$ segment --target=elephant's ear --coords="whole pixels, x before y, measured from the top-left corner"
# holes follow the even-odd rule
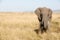
[[[52,18],[52,11],[53,10],[49,9],[49,14],[48,12],[49,20],[50,22]]]
[[[40,16],[40,8],[38,8],[35,10],[35,14],[38,16]]]

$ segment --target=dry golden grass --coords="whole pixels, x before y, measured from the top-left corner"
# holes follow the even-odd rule
[[[51,22],[51,26],[49,28],[48,32],[43,34],[36,34],[36,32],[34,30],[38,28],[39,24],[37,17],[35,14],[26,12],[27,13],[18,13],[14,12],[16,13],[12,12],[4,12],[6,13],[2,12],[0,14],[0,40],[60,40],[60,14],[53,14],[52,21]]]

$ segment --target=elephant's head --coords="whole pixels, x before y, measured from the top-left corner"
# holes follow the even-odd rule
[[[35,10],[35,14],[36,14],[41,25],[40,26],[44,25],[43,26],[43,28],[46,28],[47,30],[48,26],[48,21],[51,21],[52,15],[52,10],[48,8],[44,7],[42,8],[38,8]]]

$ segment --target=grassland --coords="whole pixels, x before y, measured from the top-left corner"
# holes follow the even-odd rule
[[[55,12],[55,14],[53,13],[52,17],[52,21],[51,21],[49,29],[47,33],[41,34],[37,34],[35,33],[37,32],[33,31],[39,27],[39,22],[36,15],[34,13],[26,12],[0,12],[0,40],[60,40],[60,14],[56,14]]]

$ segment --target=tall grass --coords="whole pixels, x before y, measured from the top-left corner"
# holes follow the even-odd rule
[[[34,30],[39,28],[39,22],[36,15],[32,13],[28,13],[26,12],[26,13],[14,13],[14,12],[13,13],[11,12],[11,13],[10,12],[8,13],[6,12],[6,13],[3,12],[3,13],[0,13],[0,40],[60,40],[60,21],[56,21],[60,19],[56,19],[57,18],[60,17],[60,15],[58,16],[58,14],[56,15],[56,14],[53,14],[53,18],[52,19],[51,25],[47,33],[44,33],[44,34],[36,34],[36,32]],[[56,19],[56,20],[55,19]]]

